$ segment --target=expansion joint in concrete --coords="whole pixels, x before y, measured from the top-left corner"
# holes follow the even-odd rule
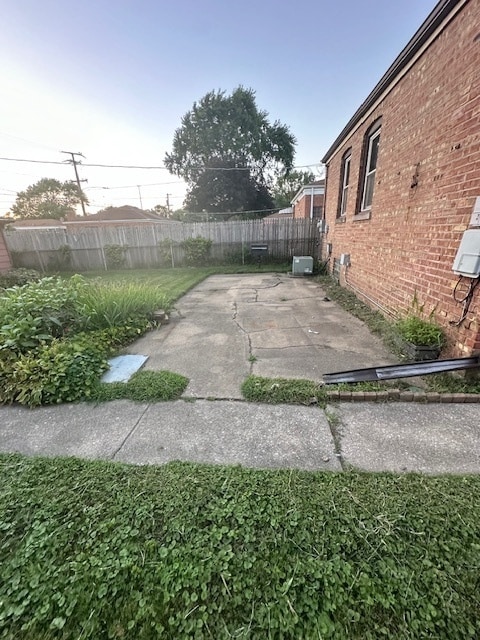
[[[335,456],[336,456],[341,466],[344,471],[346,470],[346,466],[345,462],[343,458],[341,442],[341,428],[342,424],[340,419],[335,411],[327,407],[323,410],[328,423],[334,445]]]
[[[142,419],[149,408],[149,403],[147,405],[132,428],[126,436],[121,443],[112,454],[111,459],[114,460],[119,452],[120,452],[126,443],[131,437],[133,435]]]

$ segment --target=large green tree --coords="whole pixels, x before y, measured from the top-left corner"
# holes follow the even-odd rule
[[[75,212],[75,207],[82,201],[87,204],[88,200],[84,194],[75,183],[67,181],[63,183],[55,179],[43,178],[36,183],[30,186],[24,191],[18,192],[15,204],[11,207],[11,213],[14,218],[21,218],[25,219],[34,218],[48,218],[59,219]]]
[[[226,212],[270,209],[274,205],[270,191],[274,176],[280,172],[288,172],[293,164],[295,140],[288,127],[277,121],[270,123],[267,112],[258,109],[254,91],[239,86],[229,95],[222,91],[208,93],[183,116],[180,127],[175,131],[172,152],[166,154],[165,163],[170,172],[183,178],[188,183],[189,189],[185,203],[186,208],[192,211],[211,211]]]
[[[286,175],[280,175],[273,189],[273,196],[276,207],[281,208],[288,207],[295,195],[301,187],[312,182],[316,179],[314,174],[312,172],[302,171],[292,171]]]

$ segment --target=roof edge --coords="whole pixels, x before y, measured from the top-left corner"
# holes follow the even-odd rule
[[[397,57],[365,100],[357,110],[322,158],[322,163],[326,163],[329,159],[335,150],[346,138],[349,132],[368,111],[394,80],[414,57],[436,30],[455,8],[459,4],[466,0],[441,0],[430,13],[417,31]]]

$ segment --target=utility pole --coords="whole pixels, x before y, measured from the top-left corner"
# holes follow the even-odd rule
[[[137,185],[137,187],[139,194],[140,205],[141,205],[140,207],[143,211],[143,205],[141,192],[140,185]]]
[[[169,196],[172,194],[167,193],[166,196],[166,203],[168,214],[168,218],[170,215],[170,207]]]
[[[81,162],[76,160],[76,156],[80,156],[84,158],[83,154],[79,152],[70,152],[62,151],[62,153],[66,154],[71,156],[71,160],[67,160],[67,162],[72,164],[74,168],[76,178],[76,182],[78,187],[81,205],[82,206],[83,216],[86,216],[85,204],[82,196],[82,192],[77,168],[77,164]]]

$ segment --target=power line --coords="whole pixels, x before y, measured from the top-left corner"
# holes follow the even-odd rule
[[[31,163],[46,164],[61,165],[65,166],[65,162],[55,161],[34,160],[32,159],[22,159],[14,158],[0,157],[0,160],[16,162],[22,162]]]
[[[235,215],[257,213],[266,213],[271,212],[278,211],[278,207],[275,208],[258,210],[235,211],[215,212],[201,211],[203,212],[185,212],[186,215],[197,215],[212,216],[219,215],[223,216],[228,215]]]
[[[166,166],[133,165],[118,165],[94,163],[80,163],[85,167],[108,168],[142,169],[143,170],[168,170]],[[4,157],[0,157],[0,160],[6,161],[44,164],[59,165],[64,165],[64,162],[56,161],[25,159]],[[212,171],[249,171],[251,167],[218,167],[196,166],[191,169],[202,169]],[[292,167],[292,169],[304,168],[321,166],[321,163],[313,163],[306,165],[300,165]]]
[[[98,186],[86,187],[85,190],[109,190],[118,189],[131,188],[135,188],[139,186],[141,187],[160,186],[166,185],[177,184],[181,185],[183,181],[167,181],[169,182],[155,183],[149,183],[137,185],[126,185],[109,187],[103,186]]]

